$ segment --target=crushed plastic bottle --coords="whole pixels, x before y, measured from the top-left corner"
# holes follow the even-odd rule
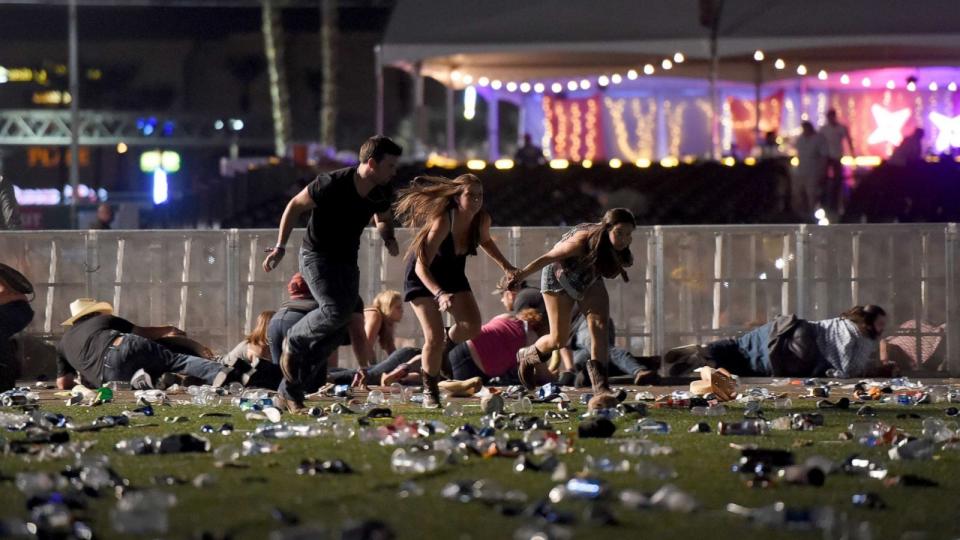
[[[646,439],[631,439],[620,443],[618,448],[621,453],[632,456],[650,456],[669,455],[673,453],[673,448],[668,446],[661,445],[652,440]]]
[[[368,393],[366,402],[375,405],[380,405],[384,403],[386,399],[382,391],[378,390],[372,390]]]
[[[392,383],[390,386],[389,402],[393,404],[400,404],[405,403],[407,399],[405,391],[402,385],[398,383]]]
[[[691,413],[696,416],[706,416],[708,417],[721,416],[727,413],[726,407],[722,404],[718,404],[706,407],[696,406],[689,409]]]
[[[935,418],[929,417],[923,421],[923,427],[922,436],[936,443],[949,441],[957,436],[957,424],[954,422],[947,423]]]
[[[645,434],[650,434],[654,433],[665,434],[670,433],[671,429],[669,424],[663,421],[659,421],[648,418],[643,418],[637,422],[634,428],[634,431]]]
[[[402,474],[411,473],[422,473],[434,471],[438,468],[442,460],[436,453],[430,452],[418,452],[401,448],[397,448],[391,456],[391,468],[394,473]]]
[[[558,503],[569,498],[574,499],[597,499],[603,496],[606,492],[606,487],[601,480],[595,478],[585,477],[570,478],[565,484],[557,486],[551,490],[548,496],[552,503]]]
[[[126,492],[110,512],[111,522],[115,531],[122,534],[165,534],[169,528],[168,510],[176,504],[175,495],[153,490]]]
[[[529,414],[533,409],[532,401],[527,396],[522,396],[514,401],[509,402],[507,406],[507,411],[511,413],[522,414]]]
[[[650,503],[654,506],[660,507],[672,512],[678,512],[687,513],[692,512],[699,507],[698,501],[690,494],[671,484],[665,484],[650,497]]]
[[[721,435],[739,435],[754,436],[765,435],[768,429],[766,421],[757,419],[758,420],[747,420],[740,422],[718,422],[717,429],[717,433]]]
[[[224,464],[234,463],[241,457],[241,451],[236,445],[225,445],[219,447],[214,450],[213,455],[215,463]]]
[[[591,455],[587,455],[585,459],[584,467],[587,472],[597,473],[628,472],[630,469],[630,462],[626,460],[618,460],[607,457],[595,457]]]
[[[649,479],[653,479],[662,481],[672,479],[678,477],[676,470],[668,466],[662,465],[649,461],[638,461],[634,467],[634,470],[640,478]]]
[[[728,512],[744,517],[759,525],[777,528],[807,530],[817,528],[829,531],[834,525],[835,519],[833,510],[828,507],[808,509],[804,508],[787,508],[783,502],[777,502],[769,506],[757,508],[751,508],[731,503],[726,506]]]
[[[889,450],[888,455],[891,460],[923,460],[930,459],[933,455],[935,451],[934,441],[927,439],[916,439],[914,440],[905,440],[900,443]]]
[[[463,407],[458,403],[452,401],[448,401],[443,410],[443,416],[448,417],[462,417],[464,414]]]

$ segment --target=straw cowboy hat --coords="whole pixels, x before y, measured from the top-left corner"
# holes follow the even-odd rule
[[[97,300],[89,298],[80,298],[73,301],[70,305],[71,317],[60,324],[63,326],[71,326],[75,322],[82,317],[92,313],[101,313],[109,315],[113,314],[113,308],[111,304],[107,302],[98,302]]]

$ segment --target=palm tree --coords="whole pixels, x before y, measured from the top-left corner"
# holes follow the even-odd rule
[[[284,60],[284,31],[279,12],[273,8],[272,0],[262,0],[262,24],[269,79],[271,103],[271,109],[274,132],[275,155],[282,157],[286,155],[287,146],[290,142],[292,129],[288,89],[286,79],[286,70]]]
[[[338,39],[337,0],[321,0],[322,4],[321,25],[321,69],[323,78],[320,117],[320,142],[322,146],[334,150],[336,146],[336,120],[338,113],[336,85],[336,73],[337,69],[336,54],[336,47]]]

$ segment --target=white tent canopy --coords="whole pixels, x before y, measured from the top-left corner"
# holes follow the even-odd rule
[[[421,62],[423,72],[446,82],[451,71],[473,72],[505,79],[565,77],[627,69],[682,52],[689,61],[671,75],[704,76],[709,55],[709,31],[700,25],[698,0],[486,0],[475,2],[443,0],[400,0],[394,11],[380,52],[382,64],[403,67]],[[731,80],[752,78],[751,56],[757,49],[798,62],[807,61],[827,69],[851,69],[900,65],[956,65],[960,59],[960,11],[956,0],[724,0],[720,19],[718,48],[721,59],[721,78]]]

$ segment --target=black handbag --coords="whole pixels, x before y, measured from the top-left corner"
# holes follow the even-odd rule
[[[32,284],[23,274],[6,264],[0,263],[0,279],[9,287],[19,293],[27,295],[34,295],[34,288]]]

